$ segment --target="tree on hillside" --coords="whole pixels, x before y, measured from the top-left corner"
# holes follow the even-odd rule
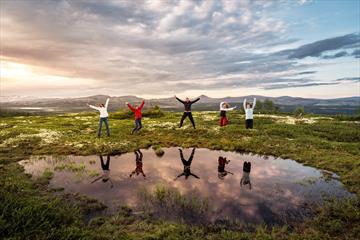
[[[294,112],[293,112],[296,117],[302,117],[305,113],[304,107],[299,107],[295,109]]]
[[[257,100],[255,107],[255,112],[259,112],[263,111],[263,103],[259,100]]]
[[[278,112],[279,108],[274,104],[272,100],[266,99],[265,99],[263,103],[263,110],[267,112],[272,113]]]

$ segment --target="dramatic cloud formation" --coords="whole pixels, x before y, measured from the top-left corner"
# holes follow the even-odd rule
[[[116,95],[130,94],[145,95],[171,95],[192,90],[206,91],[217,89],[223,91],[236,88],[273,89],[340,84],[336,79],[348,76],[354,73],[343,73],[347,76],[336,76],[330,79],[317,74],[321,72],[321,66],[334,59],[350,58],[354,67],[359,56],[360,36],[357,32],[316,41],[299,46],[300,39],[288,34],[290,26],[283,12],[316,4],[311,1],[269,1],[265,0],[249,1],[245,0],[237,1],[228,0],[218,1],[169,1],[80,0],[2,0],[1,5],[0,24],[1,58],[1,89],[8,94],[42,94],[49,95],[55,91],[59,95],[86,95],[102,93]],[[317,63],[302,61],[309,57],[317,58]],[[305,78],[298,78],[302,75],[311,75]]]
[[[322,53],[328,51],[349,48],[354,48],[359,47],[360,41],[360,34],[358,33],[356,34],[350,34],[338,37],[331,38],[318,41],[298,47],[299,48],[281,51],[280,54],[288,55],[288,58],[293,59],[295,58],[300,59],[307,57],[320,57]],[[344,56],[348,55],[346,51],[342,51],[328,58],[335,58]]]

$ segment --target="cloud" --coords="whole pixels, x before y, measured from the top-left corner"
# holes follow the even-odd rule
[[[302,75],[313,74],[317,72],[318,71],[305,71],[303,72],[299,72],[298,75]]]
[[[341,51],[337,53],[332,55],[325,55],[321,56],[321,58],[326,59],[333,59],[342,57],[347,56],[349,56],[349,53],[345,51]]]
[[[360,49],[357,49],[353,51],[351,55],[355,57],[356,58],[360,58]]]
[[[327,51],[342,49],[347,48],[354,47],[355,45],[360,43],[360,33],[353,33],[337,37],[325,39],[301,46],[297,48],[293,49],[289,49],[278,52],[277,54],[282,55],[287,55],[289,59],[302,59],[306,57],[321,57],[322,54]],[[344,51],[337,54],[344,54]]]
[[[60,1],[36,0],[1,1],[0,27],[1,55],[2,61],[21,63],[41,68],[44,75],[72,79],[89,79],[89,85],[83,84],[82,91],[96,92],[111,89],[122,94],[164,94],[164,89],[170,92],[179,92],[191,89],[208,89],[242,87],[270,88],[280,83],[288,82],[292,86],[299,84],[309,84],[317,81],[309,78],[303,79],[298,76],[315,74],[319,71],[310,71],[316,64],[301,63],[297,60],[307,56],[332,57],[336,58],[345,52],[355,57],[360,56],[357,50],[350,53],[359,41],[359,34],[351,34],[315,42],[292,49],[284,49],[286,45],[296,44],[299,39],[291,37],[285,37],[288,27],[286,20],[279,17],[284,7],[294,3],[278,1],[233,1],[229,0],[217,1],[161,1],[128,1],[116,0],[102,1],[92,0]],[[9,80],[3,89],[15,89]],[[331,50],[340,51],[332,55],[322,55]],[[277,48],[286,50],[280,51],[271,50]],[[32,79],[23,79],[28,82]],[[69,90],[64,87],[64,92]]]
[[[360,82],[360,77],[346,77],[342,78],[336,79],[336,82],[352,81],[356,82]]]
[[[307,83],[303,84],[299,83],[287,84],[280,84],[274,85],[267,87],[264,88],[268,90],[275,89],[294,88],[302,87],[319,86],[331,85],[335,85],[340,84],[335,82],[323,83],[319,83],[313,82],[315,83]]]

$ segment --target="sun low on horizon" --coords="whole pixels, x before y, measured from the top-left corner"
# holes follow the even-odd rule
[[[69,97],[87,96],[100,94],[113,96],[132,95],[143,97],[166,97],[175,95],[195,97],[201,95],[216,97],[254,95],[329,98],[360,96],[360,0],[281,0],[277,1],[257,0],[204,0],[200,1],[184,0],[142,0],[137,1],[115,0],[104,1],[92,0],[0,0],[0,96]]]

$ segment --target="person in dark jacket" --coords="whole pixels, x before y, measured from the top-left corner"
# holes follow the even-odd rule
[[[185,176],[185,179],[188,179],[189,176],[192,176],[198,179],[199,179],[199,177],[191,172],[190,167],[194,156],[195,150],[195,148],[193,148],[192,152],[188,160],[185,160],[184,156],[183,155],[182,149],[179,149],[181,159],[184,168],[183,173],[179,174],[174,180],[175,180],[182,176]]]
[[[135,119],[135,126],[133,130],[132,129],[132,134],[139,131],[142,127],[141,118],[142,120],[142,109],[145,103],[145,101],[143,100],[140,106],[135,105],[133,108],[130,103],[126,102],[126,104],[130,110],[134,113]]]
[[[192,124],[194,129],[196,129],[194,120],[191,112],[191,108],[192,104],[193,104],[200,100],[200,98],[198,98],[192,101],[191,102],[189,98],[184,99],[186,100],[184,101],[175,96],[176,99],[184,105],[184,111],[183,115],[181,119],[179,128],[181,128],[186,117],[190,117],[189,118]]]

